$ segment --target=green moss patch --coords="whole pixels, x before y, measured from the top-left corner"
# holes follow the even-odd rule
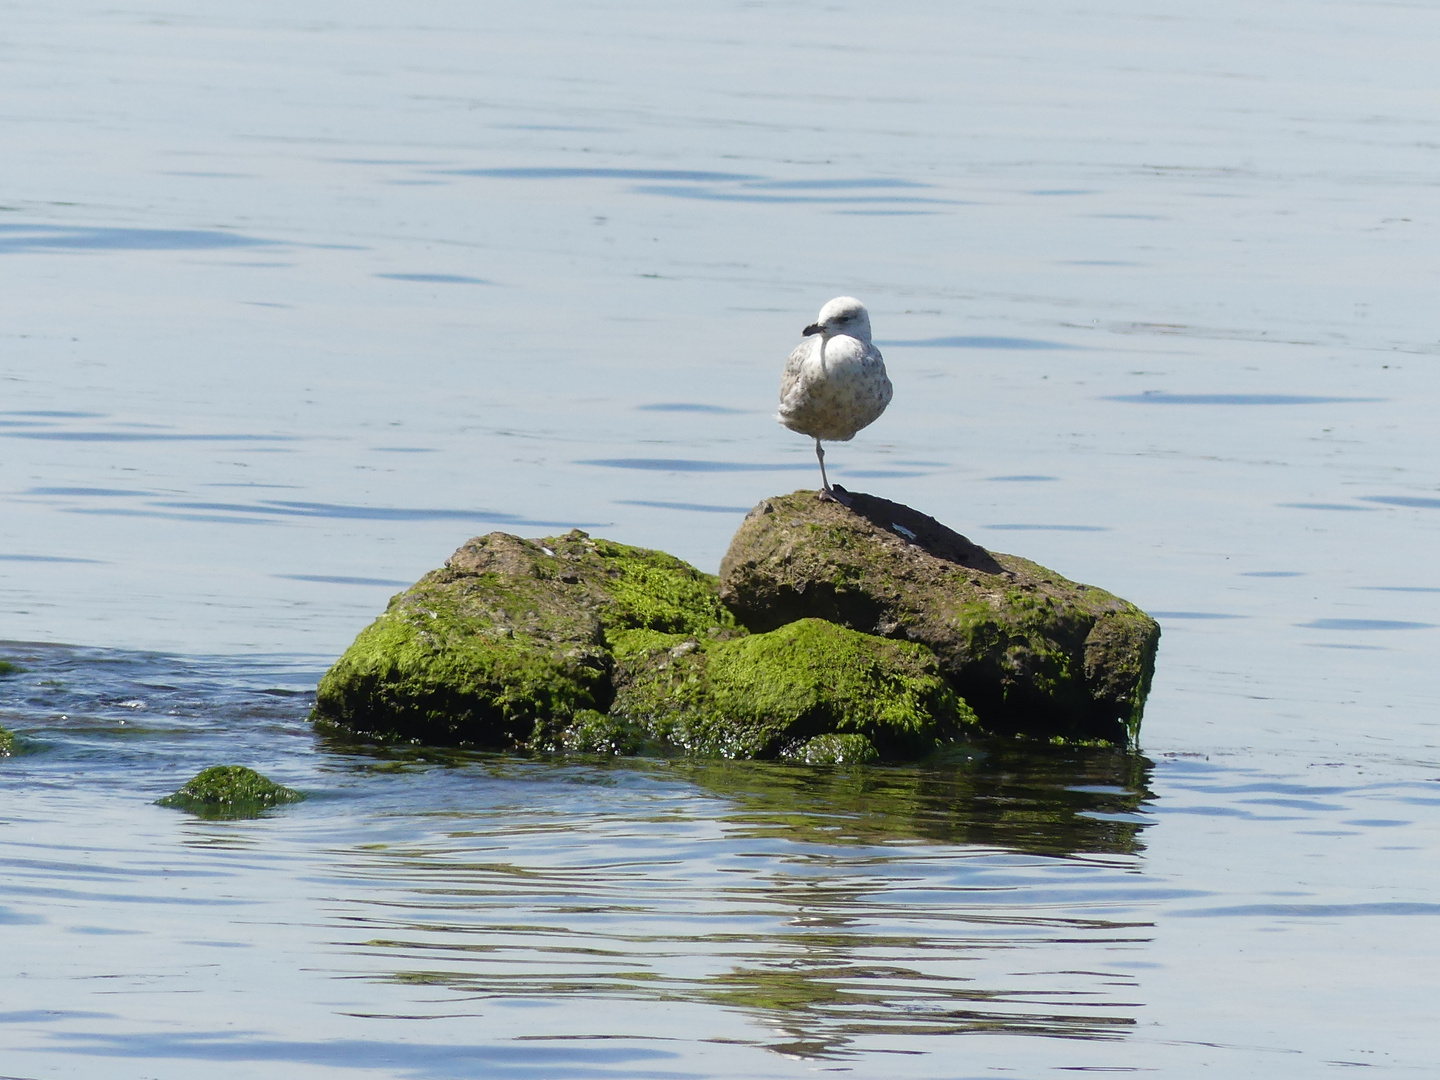
[[[276,784],[254,770],[241,766],[215,766],[202,771],[176,792],[157,801],[157,805],[185,810],[207,817],[252,817],[274,806],[301,801],[305,796],[298,791]]]
[[[617,675],[617,694],[611,713],[640,725],[653,738],[691,754],[732,758],[795,758],[833,761],[920,756],[961,736],[974,722],[974,715],[945,682],[935,657],[923,646],[873,637],[817,619],[805,619],[765,634],[723,640],[663,639],[646,655],[635,653]],[[844,736],[813,744],[819,736]]]
[[[12,662],[4,660],[0,660],[0,677],[5,677],[20,673],[23,669]]]
[[[585,745],[596,732],[592,714],[606,714],[611,700],[612,643],[639,634],[702,634],[734,628],[734,619],[718,601],[718,580],[665,553],[596,539],[576,529],[567,535],[530,541],[498,532],[466,542],[445,564],[395,599],[319,682],[314,719],[379,739],[504,748],[567,745],[563,731],[577,722],[575,738]],[[616,732],[613,744],[629,746],[629,739]]]
[[[14,750],[14,737],[13,733],[6,729],[0,727],[0,757],[10,756]]]

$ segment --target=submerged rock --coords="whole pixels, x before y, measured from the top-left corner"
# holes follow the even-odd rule
[[[988,731],[1125,742],[1136,736],[1153,672],[1160,627],[1139,608],[1100,589],[1076,583],[1024,558],[987,551],[929,517],[904,505],[857,493],[851,506],[819,500],[811,490],[763,501],[746,516],[721,565],[721,598],[741,623],[758,632],[816,617],[864,632],[921,644],[934,653],[953,690],[967,701]]]
[[[173,794],[156,801],[157,805],[185,810],[208,817],[252,817],[273,806],[300,801],[306,798],[302,793],[274,783],[254,770],[241,766],[215,766],[203,770]]]
[[[469,540],[441,567],[392,600],[386,612],[364,632],[319,683],[314,717],[352,731],[380,737],[498,747],[527,746],[536,734],[606,713],[613,697],[611,648],[615,635],[632,629],[695,635],[735,625],[720,603],[716,579],[665,553],[591,538],[577,529],[564,536],[531,541],[498,532]]]

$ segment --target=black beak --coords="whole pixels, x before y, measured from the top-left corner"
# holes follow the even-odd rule
[[[823,328],[821,324],[817,323],[805,327],[802,333],[802,336],[809,336],[823,332]]]

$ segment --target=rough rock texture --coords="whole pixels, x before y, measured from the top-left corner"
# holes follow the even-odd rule
[[[804,619],[761,635],[694,638],[637,631],[616,642],[616,694],[610,717],[640,728],[649,738],[697,755],[730,758],[787,758],[828,763],[920,757],[955,741],[976,718],[945,682],[934,654],[922,646],[875,637],[817,619]]]
[[[352,731],[381,737],[500,747],[519,746],[578,721],[583,725],[608,710],[612,696],[610,643],[615,634],[629,630],[692,634],[733,626],[733,619],[718,601],[716,579],[665,553],[594,539],[576,529],[565,536],[530,541],[499,532],[469,540],[441,567],[392,600],[386,612],[365,630],[319,683],[314,717]]]
[[[156,801],[158,805],[186,810],[209,817],[252,817],[276,805],[303,801],[304,795],[292,789],[276,784],[254,770],[241,766],[215,766],[203,770],[173,794]]]
[[[315,720],[366,737],[498,747],[613,753],[658,752],[835,763],[918,758],[980,731],[1125,743],[1134,736],[1151,676],[1159,627],[1144,612],[1104,591],[1071,582],[1024,559],[989,553],[914,509],[860,494],[850,509],[806,491],[766,501],[746,518],[716,579],[667,554],[590,537],[581,531],[535,541],[496,532],[467,542],[444,565],[398,596],[320,681]]]
[[[813,490],[765,500],[748,514],[721,565],[721,598],[740,622],[755,631],[767,631],[806,618],[819,618],[871,634],[919,643],[933,651],[953,689],[973,707],[986,730],[1127,742],[1135,737],[1153,672],[1159,625],[1137,607],[1102,590],[1074,582],[1023,558],[986,551],[929,517],[903,505],[863,494],[853,494],[853,506],[820,501]]]

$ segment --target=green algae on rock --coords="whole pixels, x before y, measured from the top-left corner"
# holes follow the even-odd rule
[[[14,734],[7,729],[0,727],[0,757],[10,756],[14,750]]]
[[[765,634],[703,638],[636,634],[618,648],[612,715],[640,726],[652,740],[698,755],[731,758],[783,758],[833,763],[920,757],[956,740],[975,723],[974,715],[946,684],[934,655],[923,646],[868,635],[817,619],[802,619]]]
[[[952,687],[974,708],[987,731],[1104,740],[1120,744],[1135,740],[1153,672],[1160,627],[1139,608],[1102,590],[1073,582],[1024,558],[988,552],[928,516],[888,500],[856,493],[850,506],[819,500],[812,490],[764,500],[748,514],[721,564],[721,597],[740,622],[757,632],[813,616],[866,632],[921,643],[933,651]]]
[[[207,817],[253,817],[274,806],[303,800],[305,796],[298,791],[276,784],[254,770],[241,766],[215,766],[203,770],[173,794],[156,801],[157,805],[185,810]]]
[[[0,677],[4,677],[20,673],[23,669],[11,662],[6,660],[0,659]]]
[[[665,553],[596,539],[576,529],[563,537],[527,540],[497,532],[467,541],[445,564],[393,599],[384,614],[362,633],[319,683],[314,719],[373,737],[496,747],[526,747],[540,734],[579,724],[576,747],[605,742],[596,718],[610,710],[613,639],[627,631],[696,634],[733,627],[735,621],[719,602],[716,579]]]
[[[768,500],[746,516],[716,579],[665,553],[592,538],[580,531],[533,541],[498,532],[471,540],[392,603],[321,679],[313,716],[318,725],[382,741],[613,754],[657,753],[839,764],[918,758],[978,734],[1018,735],[1065,743],[1133,743],[1153,670],[1159,626],[1135,606],[1015,556],[991,554],[916,510],[862,494],[848,508],[807,491]]]

